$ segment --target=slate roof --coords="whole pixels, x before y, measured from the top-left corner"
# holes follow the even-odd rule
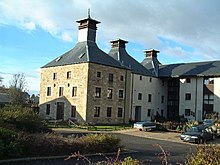
[[[210,61],[206,62],[188,63],[173,64],[167,65],[161,65],[159,71],[159,77],[184,77],[191,76],[189,77],[198,76],[216,76],[220,76],[220,61]]]
[[[161,65],[161,63],[156,59],[158,58],[152,58],[150,59],[146,58],[140,63],[146,68],[155,76],[157,75],[155,72],[155,71],[154,67],[157,66]]]
[[[9,103],[9,94],[5,93],[0,93],[0,103]]]
[[[113,48],[112,48],[108,54],[115,59],[119,61],[120,61],[121,65],[122,65],[130,69],[133,73],[147,76],[153,76],[148,69],[147,69],[133,58],[129,55],[125,49],[126,48],[115,47]]]
[[[126,69],[120,63],[98,48],[97,44],[94,42],[88,41],[84,41],[86,42],[78,42],[75,46],[74,48],[62,55],[45,65],[41,68],[53,67],[58,66],[70,65],[73,64],[86,63],[88,62],[100,64],[108,66],[109,66]]]

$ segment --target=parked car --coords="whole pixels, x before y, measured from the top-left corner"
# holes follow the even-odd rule
[[[190,142],[199,144],[202,143],[206,142],[207,140],[211,140],[215,139],[215,132],[214,134],[212,130],[209,126],[205,125],[200,125],[198,126],[194,126],[192,127],[187,131],[180,135],[180,139],[186,142]]]
[[[141,130],[147,131],[156,129],[156,124],[153,122],[149,121],[145,121],[143,122],[138,122],[134,123],[134,128],[139,129],[137,130],[143,131]]]
[[[211,126],[215,124],[215,120],[213,119],[204,119],[203,122],[204,125]]]

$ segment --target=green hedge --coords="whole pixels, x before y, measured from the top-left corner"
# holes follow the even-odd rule
[[[5,128],[0,127],[0,159],[5,159],[13,157],[13,158],[18,157],[20,157],[22,153],[22,149],[20,144],[18,140],[18,134],[16,132],[9,130]]]
[[[0,126],[2,126],[24,131],[32,133],[38,132],[42,132],[50,131],[47,127],[45,123],[41,117],[30,109],[21,107],[22,106],[8,106],[1,109],[0,110]]]

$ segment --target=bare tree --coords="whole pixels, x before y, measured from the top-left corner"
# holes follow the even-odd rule
[[[20,105],[25,106],[26,102],[25,92],[27,85],[24,73],[16,73],[18,74],[14,74],[10,82],[9,81],[10,87],[10,100],[11,104],[16,105]]]

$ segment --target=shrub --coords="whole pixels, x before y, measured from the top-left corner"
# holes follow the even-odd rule
[[[198,149],[196,153],[197,154],[193,154],[188,157],[186,163],[184,164],[189,165],[201,165],[205,164],[209,165],[214,164],[220,164],[220,146],[216,145],[200,145],[199,147],[198,145]]]
[[[1,123],[0,124],[8,127],[11,128],[11,127],[16,129],[33,133],[36,132],[49,131],[49,129],[47,128],[45,123],[44,123],[42,118],[37,114],[31,110],[27,108],[24,108],[20,106],[9,106],[2,109],[1,108],[0,115],[0,119]]]
[[[45,156],[64,155],[68,155],[75,152],[86,153],[95,153],[108,152],[117,151],[118,150],[120,139],[119,139],[112,135],[100,134],[96,134],[79,137],[64,137],[60,135],[52,133],[50,133],[44,134],[46,133],[30,134],[29,134],[24,133],[20,134],[19,139],[20,144],[22,144],[22,148],[24,148],[24,155],[22,156]]]
[[[16,132],[9,130],[5,128],[0,127],[0,159],[4,159],[18,157],[22,154],[22,151],[21,146],[17,139],[18,136]]]
[[[115,136],[111,134],[89,134],[86,136],[84,136],[79,139],[79,142],[80,140],[81,144],[85,144],[83,153],[92,152],[100,153],[101,152],[111,152],[116,151],[119,149],[117,148],[122,148],[122,146],[120,146],[120,139]]]

